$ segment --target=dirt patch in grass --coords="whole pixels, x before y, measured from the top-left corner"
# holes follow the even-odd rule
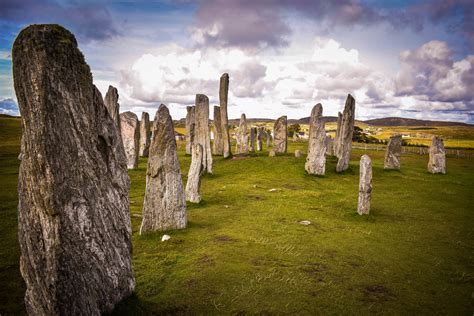
[[[233,242],[237,241],[237,240],[229,236],[225,235],[220,235],[215,237],[215,240],[219,242]]]
[[[371,302],[384,302],[395,296],[386,286],[382,285],[370,285],[372,286],[368,286],[363,289],[363,294],[362,301]]]

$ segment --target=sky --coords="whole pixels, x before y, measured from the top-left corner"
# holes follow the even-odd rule
[[[15,38],[21,29],[30,24],[58,23],[73,32],[93,74],[95,84],[104,96],[109,84],[118,87],[120,111],[134,111],[140,118],[142,110],[154,115],[161,103],[168,105],[174,120],[186,117],[186,106],[193,105],[196,94],[207,94],[211,106],[218,105],[219,77],[226,72],[230,75],[228,118],[238,118],[244,112],[248,118],[276,118],[282,115],[295,119],[309,116],[313,105],[322,103],[324,116],[333,116],[342,111],[348,92],[356,98],[356,118],[362,120],[395,116],[411,118],[474,123],[474,0],[395,1],[357,0],[262,0],[136,1],[0,0],[0,113],[19,115],[13,84],[11,50]]]

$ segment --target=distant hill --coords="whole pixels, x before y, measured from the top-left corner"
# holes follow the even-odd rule
[[[377,119],[367,120],[364,122],[370,125],[381,126],[472,126],[469,124],[459,122],[441,121],[420,120],[407,118],[395,117],[389,117],[387,118],[381,118]]]

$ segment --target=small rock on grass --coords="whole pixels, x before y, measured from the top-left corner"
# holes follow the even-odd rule
[[[162,241],[161,239],[162,242],[166,241],[170,239],[170,236],[165,234],[165,235],[162,236]]]
[[[300,221],[299,224],[304,225],[306,226],[311,224],[312,223],[308,220],[302,220],[304,221]]]

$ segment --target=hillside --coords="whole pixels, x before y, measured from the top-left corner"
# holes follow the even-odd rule
[[[458,122],[444,121],[438,121],[422,120],[406,118],[396,117],[390,117],[386,118],[381,118],[377,119],[367,120],[364,122],[370,125],[381,126],[473,126],[465,123]]]

